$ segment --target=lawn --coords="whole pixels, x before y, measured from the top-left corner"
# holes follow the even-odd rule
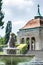
[[[6,54],[4,52],[0,52],[0,55]]]

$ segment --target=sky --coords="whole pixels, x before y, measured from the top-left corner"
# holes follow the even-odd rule
[[[4,29],[1,29],[0,27],[0,36],[4,36],[5,34],[5,29],[8,21],[11,21],[12,23],[12,32],[16,34],[17,36],[17,33],[19,30],[21,28],[30,20],[34,18],[34,16],[38,15],[37,14],[37,8],[38,10],[37,6],[39,3],[40,7],[40,11],[42,16],[43,16],[43,0],[2,0],[3,4],[2,5],[2,10],[4,14],[4,20],[3,18],[4,24]]]

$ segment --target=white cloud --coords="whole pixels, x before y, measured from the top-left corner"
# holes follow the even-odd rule
[[[15,21],[12,22],[13,24],[14,25],[24,24],[25,21],[16,21],[14,22]]]
[[[4,2],[3,6],[4,4],[6,8],[7,7],[10,6],[8,7],[14,6],[12,7],[16,6],[21,9],[22,8],[26,6],[30,6],[33,5],[34,1],[33,3],[33,0],[27,0],[29,1],[25,0],[3,0],[3,4]]]
[[[14,21],[12,22],[12,32],[17,32],[22,27],[23,27],[26,22],[25,22],[25,20],[28,14],[27,13],[28,11],[30,11],[30,7],[32,7],[34,3],[33,0],[3,0],[3,10],[5,14],[4,20],[5,20],[5,22],[8,22],[8,20]],[[17,19],[17,21],[15,21]],[[19,19],[20,21],[18,21]],[[24,20],[23,22],[22,20]],[[24,18],[24,19],[23,19]],[[15,19],[15,20],[14,19]],[[5,26],[6,26],[6,25]],[[5,30],[4,30],[5,31]],[[3,33],[2,33],[3,34]]]
[[[17,35],[18,30],[23,27],[26,23],[25,21],[14,21],[16,22],[12,22],[12,32],[16,33]]]
[[[15,21],[13,22],[12,23],[12,27],[13,29],[16,28],[20,29],[22,27],[27,23],[24,21]]]
[[[33,0],[3,0],[3,11],[5,12],[5,16],[4,19],[11,20],[13,19],[13,15],[16,19],[18,18],[19,20],[18,15],[18,13],[20,18],[21,16],[20,20],[22,17],[22,13],[24,17],[24,14],[28,15],[26,14],[32,9],[30,9],[34,3]],[[30,6],[31,6],[31,7],[30,8]]]
[[[36,8],[36,2],[33,0],[2,0],[3,2],[3,7],[2,7],[5,14],[4,21],[5,19],[5,23],[7,23],[9,19],[10,20],[14,22],[12,22],[13,28],[13,32],[18,32],[16,31],[25,25],[23,24],[27,22],[24,21],[28,21],[27,20],[32,18],[34,14],[34,12]],[[3,34],[5,32],[2,31],[1,33]],[[40,2],[41,4],[41,1],[39,0]],[[38,1],[37,2],[38,4]],[[35,8],[35,9],[34,10],[34,8]],[[22,20],[23,20],[23,21],[22,22]],[[5,25],[6,27],[6,24]],[[4,29],[4,31],[5,31],[5,30]]]

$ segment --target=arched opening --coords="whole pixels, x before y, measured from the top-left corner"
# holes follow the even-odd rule
[[[29,38],[27,36],[26,41],[27,45],[28,43],[28,51],[30,46],[29,42]]]
[[[21,38],[21,43],[24,44],[24,38]]]
[[[35,37],[32,37],[31,40],[31,50],[35,50]]]

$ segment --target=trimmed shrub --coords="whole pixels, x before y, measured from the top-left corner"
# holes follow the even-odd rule
[[[22,54],[26,53],[27,49],[27,46],[29,45],[25,44],[20,44],[17,48],[19,49],[17,53],[20,54],[18,53]]]

